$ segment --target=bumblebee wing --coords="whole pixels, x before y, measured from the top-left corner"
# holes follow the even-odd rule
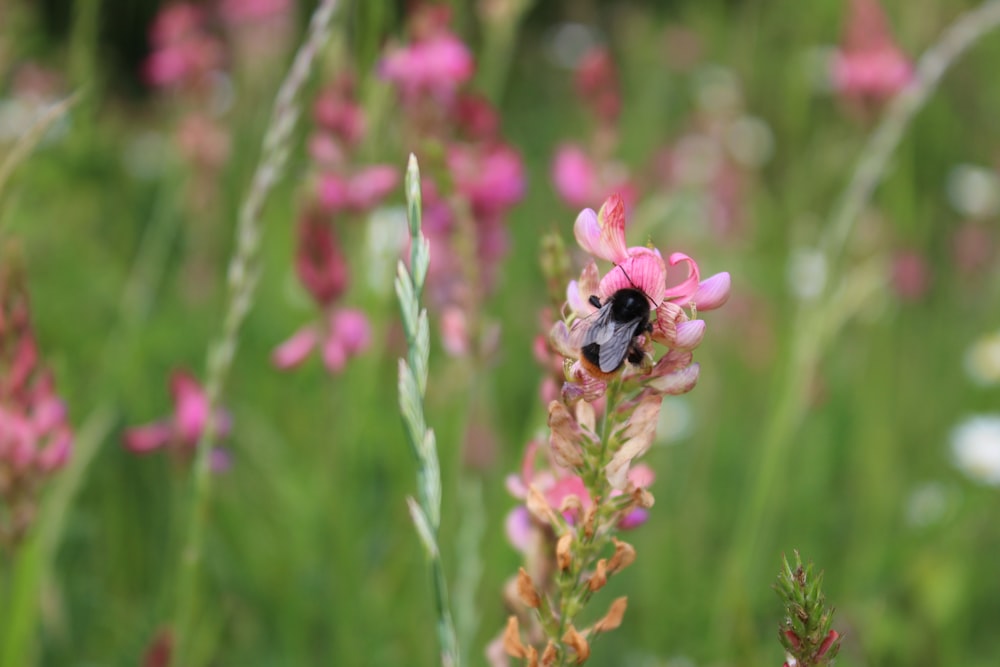
[[[615,323],[610,320],[611,312],[610,306],[606,305],[586,318],[575,321],[570,328],[570,343],[573,347],[580,348],[595,343],[600,345],[607,341],[613,334]]]
[[[599,354],[599,369],[604,372],[613,372],[622,364],[628,353],[629,346],[633,338],[637,324],[640,320],[636,319],[626,323],[611,322],[609,327],[610,333],[606,341],[600,343]]]

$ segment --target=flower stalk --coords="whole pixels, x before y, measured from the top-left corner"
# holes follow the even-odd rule
[[[401,260],[398,265],[395,287],[401,310],[403,326],[408,348],[407,359],[399,359],[399,403],[405,429],[417,462],[417,499],[407,498],[411,516],[428,558],[434,591],[437,632],[442,666],[459,667],[460,661],[457,637],[451,615],[446,581],[438,540],[442,494],[440,469],[434,432],[427,427],[423,409],[423,399],[426,392],[430,343],[427,312],[420,301],[430,262],[430,246],[421,229],[422,207],[419,167],[415,156],[410,154],[405,181],[410,239],[410,270]]]
[[[582,664],[590,657],[592,642],[601,634],[620,626],[627,608],[627,597],[614,599],[601,619],[584,628],[577,618],[608,581],[635,561],[636,550],[617,535],[644,522],[654,500],[648,488],[654,480],[653,470],[637,460],[652,446],[663,397],[693,390],[700,370],[692,360],[692,351],[701,341],[705,323],[695,319],[697,312],[721,307],[729,296],[730,276],[724,272],[701,281],[696,261],[682,253],[672,253],[665,259],[656,248],[625,246],[625,207],[620,195],[609,196],[598,214],[587,208],[578,217],[573,229],[579,245],[595,257],[614,264],[602,278],[593,260],[566,289],[567,320],[555,323],[550,333],[547,366],[561,365],[564,379],[558,398],[548,403],[549,441],[529,443],[520,475],[508,477],[508,488],[526,503],[508,517],[508,532],[513,544],[525,553],[525,564],[509,587],[513,614],[498,642],[508,656],[521,659],[529,666]],[[678,284],[667,284],[667,266],[686,265],[688,276]],[[548,465],[536,471],[536,459],[544,457]],[[668,349],[662,354],[653,346],[654,342]]]
[[[799,552],[795,551],[795,568],[783,556],[783,568],[774,587],[775,591],[782,600],[785,608],[784,618],[779,627],[779,638],[789,657],[783,667],[821,667],[832,664],[840,649],[841,635],[831,628],[834,609],[825,605],[825,597],[821,589],[823,574],[813,575],[813,563],[804,567]]]

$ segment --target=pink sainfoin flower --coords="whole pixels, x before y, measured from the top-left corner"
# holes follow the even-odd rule
[[[511,612],[502,639],[507,655],[533,662],[542,651],[581,663],[590,655],[589,638],[618,626],[625,611],[625,598],[615,600],[603,618],[578,632],[575,618],[595,593],[635,559],[635,548],[616,537],[622,531],[644,524],[652,504],[653,469],[636,461],[652,447],[664,395],[690,392],[698,379],[699,367],[691,359],[705,332],[704,322],[695,318],[698,311],[721,307],[729,297],[729,273],[721,273],[702,281],[697,263],[687,254],[675,252],[665,257],[655,248],[626,245],[625,212],[621,196],[612,195],[596,213],[588,208],[578,215],[573,231],[582,249],[594,257],[567,289],[568,322],[557,322],[550,334],[550,346],[564,358],[564,384],[559,397],[548,403],[549,441],[529,443],[520,474],[507,479],[510,492],[525,503],[508,515],[507,536],[525,558],[524,566],[508,585]],[[602,278],[595,260],[606,260],[614,265]],[[679,280],[667,274],[670,268],[684,268],[686,275]],[[537,466],[538,455],[544,446],[547,465]],[[527,624],[527,647],[522,639],[520,623]],[[652,342],[662,345],[666,350],[658,354]]]
[[[204,85],[208,74],[222,64],[224,51],[220,41],[207,31],[207,18],[203,10],[194,4],[180,3],[164,7],[157,16],[150,30],[149,38],[151,51],[142,69],[148,84],[159,87],[190,87]]]
[[[442,322],[441,330],[447,334],[446,350],[455,355],[486,351],[487,328],[481,318],[480,305],[492,290],[498,265],[508,249],[506,221],[510,209],[524,197],[527,181],[521,154],[502,139],[498,111],[483,97],[463,89],[476,70],[471,52],[449,28],[450,10],[444,5],[423,5],[409,18],[409,44],[391,47],[379,63],[378,74],[395,86],[400,104],[402,132],[407,142],[425,148],[428,158],[421,163],[431,165],[423,181],[424,229],[432,249],[427,293]]]
[[[602,47],[597,47],[585,54],[578,63],[575,75],[575,88],[582,107],[588,111],[593,120],[592,134],[587,146],[572,141],[561,144],[554,155],[550,171],[555,190],[562,200],[571,207],[596,206],[615,191],[630,203],[634,201],[635,193],[627,167],[613,157],[618,145],[618,119],[620,114],[621,100],[617,71],[609,51]]]
[[[450,10],[443,6],[428,6],[420,9],[411,22],[411,42],[407,45],[390,48],[378,65],[379,75],[396,86],[404,98],[411,100],[426,95],[443,102],[450,101],[459,87],[471,78],[475,70],[475,64],[471,53],[465,45],[449,28]]]
[[[362,107],[354,100],[355,88],[353,77],[344,73],[321,92],[314,104],[313,111],[315,130],[309,142],[309,150],[318,172],[316,198],[329,214],[343,213],[361,214],[374,208],[395,189],[399,181],[398,168],[385,164],[357,165],[356,152],[366,134],[367,126]]]
[[[890,97],[907,85],[913,76],[913,69],[910,61],[894,42],[884,13],[877,0],[851,0],[845,28],[843,44],[831,62],[833,87],[846,98],[860,102],[879,103]]]
[[[198,443],[209,424],[209,402],[203,388],[192,374],[184,370],[172,372],[170,379],[170,389],[175,409],[170,417],[151,423],[127,429],[123,436],[123,443],[128,450],[138,454],[143,454],[162,449],[166,449],[183,461],[191,460]],[[227,411],[219,409],[211,418],[216,438],[226,438],[231,430],[231,419]],[[228,468],[228,456],[224,450],[217,448],[212,453],[213,470],[220,471]]]
[[[30,305],[23,275],[5,256],[0,264],[0,507],[0,546],[11,546],[21,538],[31,523],[41,481],[66,463],[71,451],[73,436],[67,420],[65,404],[56,393],[52,373],[42,363],[31,323]]]
[[[350,358],[365,351],[370,344],[371,332],[367,317],[358,310],[337,308],[335,304],[347,288],[349,273],[345,258],[336,240],[332,227],[317,211],[303,217],[299,224],[299,238],[296,256],[296,266],[298,277],[316,304],[320,313],[319,321],[302,327],[272,352],[272,363],[282,371],[295,368],[305,361],[315,349],[319,350],[324,364],[331,373],[341,372]]]

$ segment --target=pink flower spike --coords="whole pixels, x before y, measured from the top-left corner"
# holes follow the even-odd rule
[[[208,416],[208,399],[198,382],[192,375],[184,371],[175,371],[171,378],[171,391],[174,398],[175,406],[173,418],[177,436],[186,444],[195,445],[201,436],[206,424]]]
[[[677,252],[670,255],[668,262],[671,267],[684,262],[688,264],[688,275],[682,282],[666,290],[663,298],[681,302],[687,302],[695,295],[699,287],[699,270],[695,261],[684,253]]]
[[[602,207],[599,214],[590,209],[584,209],[578,216],[574,225],[574,235],[579,245],[591,255],[618,264],[626,260],[628,256],[624,232],[624,213],[620,197],[613,195]],[[613,198],[618,204],[609,205]]]
[[[708,311],[716,309],[722,306],[727,302],[730,295],[731,279],[729,272],[721,272],[710,277],[700,283],[697,290],[690,300],[699,311]]]
[[[301,329],[280,345],[272,352],[271,359],[273,365],[281,370],[291,369],[303,363],[318,343],[318,333],[314,327],[308,326]]]
[[[172,425],[165,422],[158,422],[147,425],[135,427],[126,430],[123,436],[123,443],[126,448],[135,453],[146,453],[154,450],[166,444],[170,440],[173,433]]]
[[[619,290],[627,288],[638,289],[644,293],[651,302],[651,307],[656,307],[668,295],[665,285],[667,272],[662,258],[657,251],[642,247],[631,248],[628,257],[607,273],[601,281],[598,292],[602,302],[613,295]]]

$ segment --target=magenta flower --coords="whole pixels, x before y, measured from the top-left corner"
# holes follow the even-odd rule
[[[135,453],[144,454],[164,447],[185,458],[192,456],[209,422],[209,405],[207,396],[195,377],[184,369],[171,373],[170,388],[174,405],[173,413],[169,418],[127,429],[122,437],[125,447]],[[217,438],[225,438],[231,430],[231,419],[227,411],[219,409],[213,415],[212,424]],[[213,452],[213,463],[216,470],[226,459],[226,455],[221,452]]]
[[[399,180],[399,175],[396,168],[389,165],[372,165],[361,169],[355,173],[347,176],[331,173],[321,175],[319,185],[319,201],[331,212],[347,211],[357,213],[372,209],[394,190]]]
[[[281,370],[292,369],[302,364],[317,348],[328,371],[335,374],[341,372],[349,359],[362,353],[371,345],[371,330],[366,316],[361,311],[352,309],[333,310],[321,324],[309,324],[298,331],[290,338],[276,348],[272,354],[272,363]]]
[[[330,224],[321,219],[314,210],[305,214],[298,225],[298,240],[295,266],[300,281],[317,303],[322,306],[327,306],[341,296],[347,287],[349,276],[347,264]]]
[[[583,148],[576,144],[566,143],[558,147],[553,158],[550,175],[557,193],[564,203],[575,208],[595,205],[617,192],[627,204],[635,200],[636,194],[634,187],[629,181],[627,168],[616,162],[600,163],[589,156]]]
[[[509,475],[506,480],[507,489],[517,500],[526,500],[531,489],[539,492],[552,511],[561,513],[564,519],[572,525],[583,518],[583,514],[594,504],[582,479],[551,460],[547,461],[547,467],[536,469],[538,456],[542,448],[536,440],[526,446],[520,473],[516,475]],[[527,508],[522,505],[513,509],[508,515],[506,522],[506,530],[510,543],[520,551],[526,552],[532,542],[532,535],[538,528]],[[655,474],[652,469],[642,463],[631,468],[626,475],[630,490],[649,488],[655,480]],[[641,508],[635,508],[624,516],[617,526],[622,529],[631,529],[643,524],[649,515]],[[623,491],[616,489],[611,494],[614,498],[622,495]]]
[[[846,24],[843,45],[832,61],[832,78],[835,89],[848,98],[880,102],[890,97],[907,85],[913,76],[912,64],[895,43],[890,32],[885,15],[877,0],[851,0]]]
[[[500,215],[523,198],[526,187],[526,179],[520,153],[512,147],[498,142],[483,146],[465,144],[453,144],[447,148],[447,164],[454,180],[456,189],[465,196],[478,216]]]
[[[206,31],[206,18],[199,8],[191,4],[180,3],[164,7],[154,21],[150,31],[151,52],[143,66],[144,77],[150,85],[162,87],[196,83],[209,72],[219,67],[223,58],[223,45]]]
[[[0,271],[0,480],[6,480],[6,484],[0,483],[0,500],[6,492],[5,487],[13,490],[31,477],[47,474],[61,467],[68,460],[72,445],[72,432],[68,424],[65,405],[56,393],[53,375],[41,362],[31,322],[30,305],[22,276],[9,264]],[[8,257],[1,261],[8,263]]]
[[[595,309],[588,301],[590,295],[597,295],[602,303],[621,288],[635,287],[644,292],[654,308],[664,303],[672,303],[682,306],[691,306],[703,311],[718,308],[728,299],[730,282],[729,273],[719,273],[701,282],[697,263],[684,253],[672,253],[665,264],[659,251],[642,246],[627,248],[625,238],[625,216],[624,203],[619,195],[611,195],[597,214],[591,209],[582,210],[574,224],[574,234],[580,246],[591,255],[611,262],[617,265],[595,285],[596,268],[587,267],[580,281],[570,282],[568,300],[578,314],[587,316]],[[687,275],[681,282],[667,286],[667,267],[682,265],[687,267]]]
[[[415,42],[407,46],[391,49],[380,62],[378,68],[379,75],[396,86],[404,100],[412,101],[426,94],[440,100],[450,100],[461,85],[471,78],[474,72],[474,61],[469,50],[460,39],[446,29],[441,30],[421,41]]]
[[[225,22],[231,24],[265,21],[269,19],[289,12],[293,5],[292,0],[220,0],[218,8],[220,18]]]

